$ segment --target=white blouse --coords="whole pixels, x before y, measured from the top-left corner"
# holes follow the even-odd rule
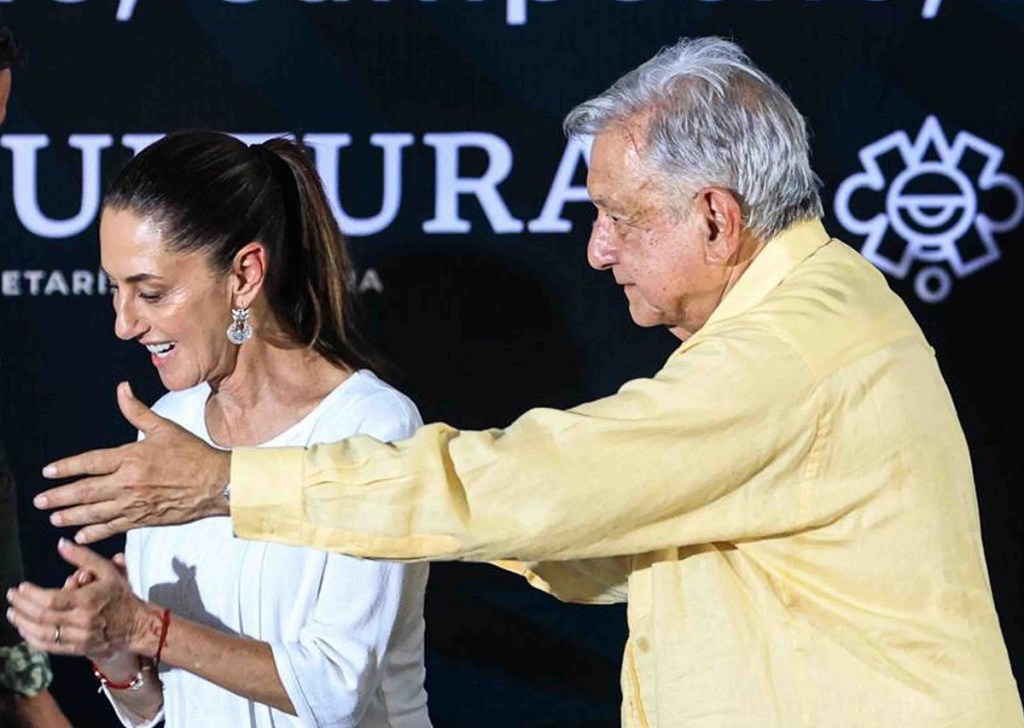
[[[423,602],[428,565],[368,561],[299,547],[235,539],[229,517],[214,517],[185,525],[135,530],[128,534],[125,552],[131,586],[141,598],[172,610],[171,615],[271,644],[277,670],[298,717],[239,696],[184,670],[161,666],[164,708],[153,721],[142,722],[112,699],[116,711],[124,726],[152,726],[165,719],[167,728],[333,726],[368,728],[430,728],[425,687]],[[423,423],[412,401],[364,369],[345,380],[302,420],[261,446],[307,446],[363,433],[385,442],[409,437]],[[189,390],[166,394],[153,410],[211,443],[205,422],[205,404],[211,391],[206,383]]]

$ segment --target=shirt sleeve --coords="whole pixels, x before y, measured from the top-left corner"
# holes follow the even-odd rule
[[[27,697],[34,697],[48,688],[52,682],[53,676],[47,654],[33,647],[25,641],[8,647],[0,647],[0,693],[8,692]]]
[[[154,717],[148,720],[136,714],[114,698],[112,693],[104,686],[102,690],[113,708],[116,716],[124,728],[153,728],[163,722],[165,716],[163,706]]]
[[[426,565],[393,563],[362,560],[331,554],[328,558],[319,600],[312,617],[302,628],[297,642],[271,643],[278,673],[303,725],[349,727],[358,725],[370,700],[380,687],[385,661],[394,629],[404,611],[403,604],[421,599],[426,582]]]
[[[625,603],[628,595],[628,576],[631,570],[632,557],[623,556],[589,559],[581,559],[564,561],[526,562],[506,560],[493,561],[493,565],[524,577],[531,586],[566,602],[595,605]]]
[[[328,554],[313,615],[302,627],[297,641],[270,643],[279,676],[303,725],[349,727],[358,725],[370,700],[379,688],[395,630],[411,611],[421,615],[428,570],[426,564],[384,563]],[[384,442],[409,437],[422,423],[413,405],[388,392],[382,392],[362,404],[363,414],[359,417],[358,430]],[[390,706],[390,710],[401,713],[401,706]],[[391,696],[400,700],[401,693]]]
[[[706,338],[675,353],[656,377],[629,382],[615,395],[567,411],[532,409],[504,430],[461,432],[443,424],[426,425],[411,439],[387,445],[362,436],[305,450],[236,450],[232,458],[232,517],[239,536],[300,544],[367,557],[406,559],[561,561],[645,553],[659,549],[785,533],[830,517],[806,492],[822,427],[814,377],[796,350],[767,329],[748,327]]]

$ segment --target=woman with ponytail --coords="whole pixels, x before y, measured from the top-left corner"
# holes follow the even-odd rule
[[[373,356],[353,322],[352,264],[314,168],[301,148],[282,139],[250,147],[227,135],[203,130],[174,133],[142,151],[117,177],[105,199],[100,226],[102,264],[112,285],[116,336],[144,345],[168,392],[154,407],[157,412],[215,445],[226,448],[316,444],[362,433],[384,441],[409,437],[422,422],[412,401],[373,375]],[[167,726],[378,726],[420,728],[429,726],[423,682],[423,599],[428,566],[365,561],[307,549],[234,539],[229,518],[209,518],[185,525],[131,532],[124,556],[108,562],[69,543],[60,551],[80,568],[57,595],[74,601],[64,625],[32,625],[28,615],[18,627],[28,634],[48,634],[51,652],[85,655],[125,726],[150,726],[164,719]]]

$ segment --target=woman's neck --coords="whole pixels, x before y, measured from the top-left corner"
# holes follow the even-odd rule
[[[329,362],[320,355],[300,345],[279,346],[255,337],[240,348],[233,372],[216,382],[210,382],[212,392],[206,404],[205,414],[208,433],[215,443],[224,446],[252,446],[261,444],[283,432],[306,416],[331,392],[352,374],[352,370]]]

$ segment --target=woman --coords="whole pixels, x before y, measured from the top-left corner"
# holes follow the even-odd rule
[[[113,286],[116,336],[145,345],[168,393],[153,409],[213,444],[225,447],[307,445],[363,433],[384,441],[409,437],[421,421],[413,403],[370,373],[371,357],[352,324],[352,266],[314,168],[299,147],[281,139],[249,147],[226,135],[203,130],[172,134],[141,152],[118,176],[105,200],[100,227],[102,264]],[[127,582],[111,564],[79,571],[64,593],[96,593],[61,616],[59,625],[34,622],[30,602],[15,602],[15,622],[23,633],[57,651],[77,651],[94,660],[96,673],[125,726],[152,725],[163,717],[169,726],[429,726],[424,687],[422,606],[427,566],[369,562],[305,549],[234,539],[228,518],[212,518],[177,527],[136,531],[129,536],[123,561]],[[60,551],[76,564],[73,545],[63,544]],[[26,600],[44,592],[28,586]],[[159,679],[146,667],[159,662]]]

